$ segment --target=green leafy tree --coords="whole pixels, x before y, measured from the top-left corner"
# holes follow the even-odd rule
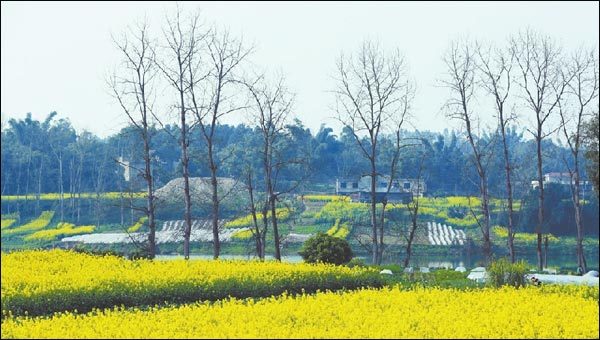
[[[303,248],[299,253],[303,258],[305,262],[311,263],[315,263],[319,262],[328,263],[339,265],[348,263],[352,259],[353,254],[349,244],[346,240],[320,232],[310,238],[304,243]]]

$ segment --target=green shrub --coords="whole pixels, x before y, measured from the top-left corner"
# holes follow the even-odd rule
[[[328,263],[339,265],[347,263],[352,259],[353,254],[349,244],[346,240],[320,232],[310,238],[303,244],[303,248],[299,253],[303,258],[305,262],[311,263],[315,263],[319,262]]]
[[[345,265],[351,268],[356,267],[365,267],[367,266],[363,259],[358,258],[354,258],[352,259]]]
[[[74,247],[69,249],[69,250],[74,252],[79,253],[98,256],[102,257],[103,256],[108,256],[125,257],[125,254],[112,250],[101,250],[97,249],[85,248],[80,246],[76,246]]]
[[[508,285],[516,287],[520,287],[525,285],[525,280],[524,276],[527,272],[528,264],[523,261],[512,263],[507,259],[503,258],[498,260],[497,260],[490,263],[488,272],[488,283],[493,286],[498,287]]]

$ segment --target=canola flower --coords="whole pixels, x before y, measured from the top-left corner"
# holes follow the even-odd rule
[[[325,204],[320,211],[315,214],[314,218],[319,221],[335,221],[336,219],[347,220],[355,220],[363,218],[368,218],[369,214],[369,205],[365,203],[342,201],[332,201]]]
[[[252,226],[253,222],[252,214],[248,214],[248,215],[238,218],[228,222],[223,225],[227,228],[232,228],[247,227]],[[279,221],[284,221],[289,218],[291,213],[290,209],[286,208],[276,208],[276,216]],[[256,217],[260,224],[263,218],[263,214],[257,211]],[[267,213],[267,217],[270,218],[271,214],[270,209]]]
[[[350,232],[351,228],[349,224],[347,223],[342,223],[340,226],[340,219],[336,219],[336,221],[334,225],[326,232],[328,235],[344,239],[347,237]]]
[[[519,232],[515,234],[515,240],[525,242],[537,242],[537,234],[532,233]],[[504,227],[499,226],[495,226],[491,228],[495,236],[502,238],[508,238],[508,229]],[[558,242],[559,238],[551,234],[544,234],[548,236],[549,241],[554,242]]]
[[[36,240],[49,241],[54,240],[60,237],[70,235],[87,234],[91,233],[95,230],[95,226],[81,226],[77,227],[73,224],[64,222],[60,222],[55,229],[47,229],[38,231],[24,237],[23,239],[26,241]]]
[[[519,289],[509,287],[468,291],[433,288],[418,288],[404,291],[401,287],[379,289],[364,289],[352,292],[322,292],[312,295],[270,297],[256,301],[250,300],[229,299],[211,304],[199,303],[162,308],[97,310],[84,315],[65,313],[46,318],[7,317],[2,323],[2,338],[438,338],[598,338],[598,301],[562,291],[548,291],[534,287]]]
[[[88,311],[95,307],[104,308],[123,304],[127,306],[146,305],[168,302],[187,302],[203,300],[216,300],[229,297],[262,297],[281,294],[285,291],[297,293],[302,291],[313,292],[319,289],[323,290],[350,289],[368,286],[383,286],[383,280],[376,270],[364,268],[352,268],[322,264],[318,265],[252,261],[172,260],[168,261],[130,260],[114,256],[98,256],[55,249],[51,250],[20,251],[1,255],[1,296],[2,310],[17,315],[37,315],[69,310]]]
[[[9,227],[16,222],[16,219],[1,219],[0,222],[0,229],[10,228]]]
[[[22,234],[43,229],[50,223],[54,215],[55,211],[43,211],[39,217],[21,226],[11,228],[2,232],[2,235],[5,236],[16,234]]]
[[[131,233],[133,232],[137,232],[146,222],[148,218],[147,216],[143,216],[133,225],[128,228],[127,231]]]
[[[231,236],[234,239],[242,240],[246,240],[252,238],[253,236],[253,231],[249,229],[244,229],[236,232]]]

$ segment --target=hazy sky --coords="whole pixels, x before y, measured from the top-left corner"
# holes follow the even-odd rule
[[[341,51],[355,51],[365,38],[377,39],[386,48],[398,47],[406,54],[412,77],[417,81],[417,93],[414,103],[414,124],[418,129],[439,131],[453,126],[439,113],[448,91],[437,86],[436,80],[442,76],[444,69],[441,58],[451,39],[466,35],[473,38],[502,43],[510,35],[527,26],[557,38],[567,49],[576,47],[583,43],[597,47],[599,38],[599,2],[463,3],[383,2],[353,3],[241,3],[229,2],[217,3],[181,3],[184,9],[200,8],[205,20],[226,27],[257,47],[251,61],[269,70],[279,70],[287,76],[288,86],[296,93],[295,114],[315,133],[322,122],[339,129],[332,117],[333,96],[329,91],[334,87],[335,63]],[[47,3],[1,2],[1,109],[3,122],[12,117],[24,118],[26,112],[32,112],[34,118],[42,119],[51,111],[58,111],[60,117],[68,117],[78,130],[86,129],[103,136],[117,132],[126,123],[123,115],[110,95],[103,79],[119,57],[110,39],[110,33],[119,33],[129,24],[146,15],[157,32],[166,10],[172,11],[175,4],[158,2],[112,3]],[[244,122],[240,117],[228,122]]]

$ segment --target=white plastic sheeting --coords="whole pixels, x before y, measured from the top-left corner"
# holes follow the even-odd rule
[[[466,235],[463,230],[455,229],[451,226],[434,222],[427,222],[427,233],[428,241],[433,245],[464,245],[466,241]]]
[[[130,243],[143,241],[147,239],[149,233],[143,232],[137,232],[133,233],[97,233],[73,236],[62,238],[61,241],[66,242],[79,242],[89,244],[105,244]],[[162,226],[161,230],[157,231],[155,235],[157,244],[174,242],[178,243],[183,241],[184,220],[175,220],[173,221],[165,221]],[[192,228],[190,236],[190,241],[195,242],[201,241],[205,242],[213,240],[211,220],[192,220]],[[226,242],[230,241],[232,236],[239,231],[246,230],[250,228],[221,228],[219,232],[219,237],[221,241]]]

